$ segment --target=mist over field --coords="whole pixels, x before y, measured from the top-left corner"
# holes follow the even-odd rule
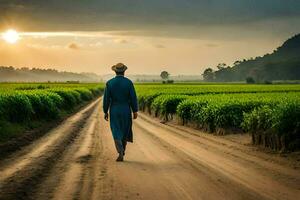
[[[0,82],[103,82],[107,81],[115,76],[114,74],[99,75],[94,73],[79,73],[58,71],[54,69],[27,68],[15,68],[11,66],[9,67],[0,67]],[[162,79],[159,74],[147,75],[139,74],[141,75],[127,75],[128,78],[135,82],[161,82]],[[185,81],[192,82],[190,81],[198,82],[203,80],[202,75],[171,75],[170,78],[175,81],[183,82]]]

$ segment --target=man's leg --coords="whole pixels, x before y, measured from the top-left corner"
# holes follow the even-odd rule
[[[119,158],[118,156],[117,161],[123,161],[124,149],[123,144],[121,140],[113,140],[115,141],[115,145],[118,153],[119,153]]]
[[[124,156],[125,154],[127,142],[126,140],[122,140],[122,144],[124,152],[123,153]]]

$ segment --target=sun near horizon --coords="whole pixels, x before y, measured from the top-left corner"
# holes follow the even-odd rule
[[[8,43],[13,44],[17,43],[19,41],[20,37],[19,33],[15,30],[13,29],[9,29],[5,31],[2,35],[2,39]]]

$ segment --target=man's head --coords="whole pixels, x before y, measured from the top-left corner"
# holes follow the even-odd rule
[[[127,66],[122,63],[119,63],[117,64],[113,66],[112,65],[112,70],[115,71],[116,75],[124,75],[125,71],[127,70]]]
[[[125,72],[116,72],[115,71],[116,75],[120,75],[124,76]]]

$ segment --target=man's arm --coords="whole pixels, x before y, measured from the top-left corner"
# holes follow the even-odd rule
[[[130,105],[133,113],[133,117],[135,120],[138,116],[137,111],[138,113],[138,103],[135,89],[133,83],[131,83],[130,92]]]
[[[104,93],[103,102],[103,110],[105,114],[104,117],[107,122],[108,120],[108,112],[111,101],[110,92],[108,85],[107,83],[106,86]]]

